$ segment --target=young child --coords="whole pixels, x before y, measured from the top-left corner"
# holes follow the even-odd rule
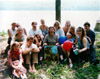
[[[21,77],[23,79],[27,79],[26,74],[27,71],[26,70],[22,64],[23,62],[22,53],[20,48],[20,44],[18,42],[14,42],[11,46],[11,48],[8,53],[8,65],[12,67],[13,69],[13,75],[18,78]]]
[[[72,61],[69,56],[70,55],[70,51],[66,51],[63,47],[63,51],[66,52],[67,52],[67,56],[69,61],[70,67],[71,69],[73,66]],[[71,41],[72,43],[73,41],[71,38],[72,36],[70,32],[69,32],[65,35],[67,36],[67,40]]]

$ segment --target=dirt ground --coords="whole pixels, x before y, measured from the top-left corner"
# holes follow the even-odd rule
[[[5,55],[5,50],[8,44],[7,43],[7,36],[0,36],[0,79],[11,79],[8,74],[9,72],[7,66],[7,57]]]

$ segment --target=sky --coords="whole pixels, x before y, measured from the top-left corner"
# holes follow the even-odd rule
[[[55,0],[0,0],[0,10],[55,10]],[[89,10],[96,11],[100,11],[100,4],[99,6],[100,0],[61,0],[61,9],[64,10]]]

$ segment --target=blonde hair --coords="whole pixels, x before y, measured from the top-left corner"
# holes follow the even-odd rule
[[[17,31],[16,29],[15,37],[18,33],[18,32],[22,30],[24,34],[24,31],[22,27],[18,27]]]

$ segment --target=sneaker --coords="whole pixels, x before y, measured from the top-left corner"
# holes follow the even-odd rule
[[[74,67],[73,66],[73,64],[70,64],[70,68]]]

